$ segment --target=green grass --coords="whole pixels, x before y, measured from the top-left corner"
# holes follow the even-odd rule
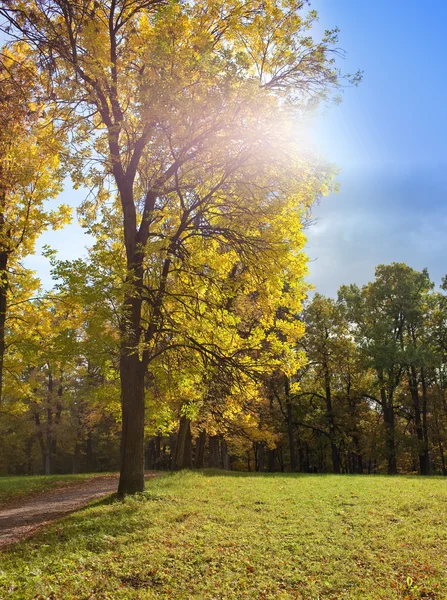
[[[440,478],[297,475],[255,475],[182,472],[147,481],[147,493],[121,501],[104,501],[68,517],[33,538],[18,545],[3,554],[0,561],[0,598],[69,600],[174,599],[257,599],[380,599],[447,598],[447,481]]]
[[[44,476],[40,475],[32,476],[6,476],[0,477],[0,505],[9,504],[39,492],[75,483],[80,483],[93,477],[98,476],[98,474],[77,474],[75,475],[56,475]]]

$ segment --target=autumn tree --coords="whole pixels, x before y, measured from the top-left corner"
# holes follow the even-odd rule
[[[169,321],[174,300],[183,301],[192,284],[195,295],[204,280],[214,277],[213,265],[201,258],[203,247],[230,270],[239,262],[245,264],[248,289],[280,290],[282,273],[295,268],[300,278],[303,258],[296,260],[295,250],[302,245],[296,208],[312,202],[327,187],[326,174],[300,157],[291,140],[292,118],[336,87],[339,74],[335,67],[337,31],[328,31],[318,43],[309,34],[317,15],[313,10],[304,15],[305,1],[293,0],[282,2],[188,2],[166,3],[159,0],[95,2],[58,0],[30,2],[3,1],[0,12],[7,21],[6,33],[35,47],[41,69],[47,73],[52,96],[64,110],[65,118],[78,125],[72,140],[78,150],[73,160],[75,180],[98,188],[94,202],[84,207],[90,219],[95,217],[95,208],[111,195],[110,210],[119,211],[125,254],[125,281],[123,286],[120,366],[122,405],[122,460],[119,492],[130,493],[143,490],[144,391],[146,374],[154,355],[160,351],[157,341]],[[188,342],[201,352],[213,352],[214,343],[195,339],[192,331]],[[176,282],[183,277],[181,293],[169,287],[173,276]],[[92,168],[84,169],[84,157],[97,160]]]
[[[37,70],[31,59],[29,50],[22,42],[9,47],[4,47],[0,52],[0,399],[2,394],[8,297],[11,293],[11,273],[20,270],[20,261],[34,251],[35,242],[39,235],[49,227],[57,228],[63,226],[70,219],[70,210],[64,205],[53,211],[47,209],[46,201],[56,197],[62,189],[61,184],[62,173],[60,167],[59,155],[62,141],[50,116],[46,114]]]
[[[10,305],[13,316],[8,328],[8,349],[5,362],[5,395],[0,417],[0,469],[12,472],[32,473],[41,471],[47,474],[84,470],[92,471],[117,468],[118,464],[120,404],[119,399],[117,331],[111,329],[106,318],[106,308],[99,306],[98,297],[95,303],[89,302],[89,296],[80,284],[78,290],[70,289],[72,295],[58,294],[57,290],[31,298],[14,295],[15,303]],[[70,283],[75,286],[76,279],[73,272]],[[59,269],[61,275],[66,266],[65,262]]]

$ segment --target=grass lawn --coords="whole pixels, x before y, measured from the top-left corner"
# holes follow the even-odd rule
[[[3,553],[0,559],[0,598],[53,600],[122,599],[288,599],[402,599],[425,598],[447,599],[447,480],[439,478],[368,476],[218,474],[206,471],[202,473],[176,473],[147,481],[147,493],[122,501],[104,501],[70,516],[35,537]]]
[[[0,477],[0,505],[9,504],[24,497],[31,495],[37,492],[43,491],[73,483],[80,483],[93,477],[99,476],[97,474],[78,474],[74,475],[56,475],[44,476],[40,475],[32,476],[4,476]]]

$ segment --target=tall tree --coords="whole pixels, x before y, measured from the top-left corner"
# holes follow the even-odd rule
[[[377,393],[370,391],[367,395],[381,406],[386,432],[388,471],[391,475],[397,471],[395,421],[400,402],[398,395],[399,387],[406,381],[411,395],[413,416],[418,443],[419,460],[421,473],[425,474],[429,472],[427,420],[427,398],[425,393],[424,362],[427,355],[422,340],[425,318],[427,294],[433,287],[426,271],[418,272],[401,263],[394,263],[390,265],[379,265],[376,269],[376,280],[360,289],[356,286],[342,286],[339,297],[346,303],[353,326],[353,332],[363,351],[367,364],[376,371]]]
[[[334,404],[337,400],[334,393],[336,389],[341,367],[339,360],[340,351],[347,342],[347,324],[344,318],[340,307],[332,300],[317,294],[303,312],[303,317],[306,327],[306,336],[300,341],[306,352],[309,363],[305,368],[305,375],[301,384],[302,388],[301,395],[322,400],[324,404],[323,417],[320,430],[325,433],[329,441],[331,452],[332,468],[334,473],[340,473],[341,469],[340,448],[340,430],[336,415],[338,411]]]
[[[188,296],[169,289],[171,278],[183,273],[184,285],[209,278],[211,265],[201,260],[201,247],[214,245],[215,255],[227,258],[229,271],[238,261],[246,265],[248,276],[267,283],[264,289],[274,289],[283,269],[301,271],[302,256],[297,262],[293,254],[301,245],[296,207],[313,201],[327,186],[324,175],[301,159],[290,143],[290,117],[325,94],[339,81],[335,63],[337,31],[327,31],[320,42],[314,42],[308,32],[317,17],[316,12],[300,13],[306,3],[298,0],[266,3],[258,0],[166,3],[160,0],[116,0],[100,2],[58,0],[26,2],[3,1],[0,14],[8,20],[8,34],[32,45],[51,80],[51,95],[58,100],[65,116],[80,123],[73,140],[78,149],[74,162],[77,181],[100,187],[95,202],[103,202],[116,187],[118,203],[112,207],[120,210],[126,263],[122,302],[120,369],[122,404],[122,459],[119,493],[132,493],[144,489],[143,458],[145,377],[153,356],[161,352],[157,342],[171,313],[173,299]],[[81,163],[88,146],[97,164],[86,173]],[[213,347],[190,337],[189,343],[210,354]],[[85,205],[87,213],[94,214],[94,205]]]

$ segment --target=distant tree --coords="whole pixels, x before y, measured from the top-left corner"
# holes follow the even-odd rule
[[[400,388],[405,382],[408,386],[412,401],[412,411],[417,439],[420,470],[422,474],[429,474],[427,414],[427,398],[425,388],[424,364],[428,358],[423,339],[426,323],[427,295],[433,286],[426,271],[418,272],[401,263],[394,263],[390,265],[381,265],[376,268],[376,280],[360,289],[356,286],[341,286],[340,297],[346,305],[353,325],[353,332],[366,360],[366,366],[373,368],[376,375],[376,392],[372,389],[367,395],[381,407],[386,430],[388,472],[392,474],[397,472],[395,415],[402,403],[398,393]]]

